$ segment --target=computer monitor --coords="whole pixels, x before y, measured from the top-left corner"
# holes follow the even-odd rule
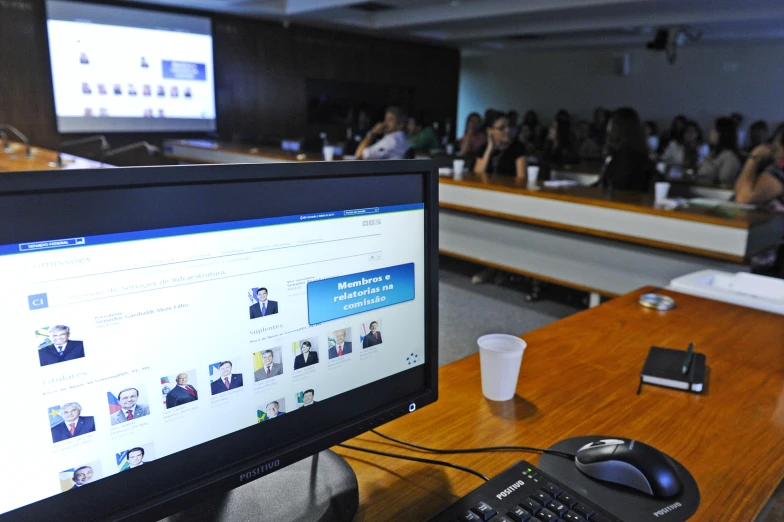
[[[57,127],[59,133],[128,132],[216,131],[212,28],[211,19],[207,17],[148,10],[91,2],[87,3],[59,0],[47,0],[47,29]]]
[[[2,520],[60,520],[68,513],[85,519],[157,519],[244,484],[437,400],[437,171],[430,161],[388,161],[156,167],[4,174],[0,190],[0,268],[4,290],[0,304],[8,366],[0,385],[5,409],[3,475],[7,477],[0,500]]]

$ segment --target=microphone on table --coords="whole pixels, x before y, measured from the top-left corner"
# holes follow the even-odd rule
[[[141,149],[146,149],[148,155],[152,156],[160,153],[160,148],[145,141],[140,141],[123,146],[104,152],[102,158],[104,158],[124,153],[132,150]]]
[[[55,162],[52,162],[48,165],[52,167],[62,168],[64,165],[62,159],[61,151],[65,148],[92,143],[93,142],[100,142],[101,146],[101,159],[107,150],[109,150],[109,143],[104,135],[96,135],[77,139],[65,141],[61,142],[56,152],[57,158]]]
[[[0,130],[5,130],[9,131],[18,137],[22,141],[26,148],[25,156],[29,158],[33,157],[32,150],[28,138],[17,129],[13,126],[9,124],[0,124]],[[3,133],[3,150],[6,152],[10,152],[13,150],[8,143],[7,137],[7,133]]]

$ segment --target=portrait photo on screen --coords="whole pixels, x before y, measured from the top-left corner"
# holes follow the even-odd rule
[[[332,359],[344,356],[352,353],[352,343],[351,328],[340,328],[328,334],[327,341],[329,359]]]
[[[48,415],[53,443],[58,443],[70,440],[89,433],[95,432],[95,425],[94,416],[87,414],[92,412],[84,409],[81,402],[64,402],[60,405],[50,406],[48,409]]]
[[[85,357],[85,350],[83,341],[78,339],[78,329],[72,332],[70,325],[60,324],[40,327],[35,332],[40,365],[45,366],[76,360]]]
[[[211,394],[215,395],[235,389],[243,387],[242,363],[240,358],[233,358],[230,360],[219,361],[210,365],[209,369],[211,390]]]
[[[184,405],[199,399],[198,385],[196,381],[196,377],[197,373],[195,369],[190,370],[167,376],[161,378],[161,390],[165,407],[169,409]]]
[[[103,478],[100,460],[91,462],[82,463],[72,468],[59,472],[59,479],[61,491],[65,492],[75,488],[83,487],[97,480]]]
[[[380,320],[372,320],[368,322],[363,322],[360,327],[361,334],[360,335],[363,349],[382,344],[381,324]]]
[[[254,380],[257,382],[268,379],[271,379],[284,373],[282,359],[282,347],[278,346],[253,353]]]
[[[249,309],[250,319],[256,319],[279,313],[278,301],[272,300],[273,294],[266,286],[259,286],[249,290],[248,295],[250,301],[250,305]]]
[[[276,418],[285,414],[285,398],[280,398],[275,400],[266,402],[266,404],[260,405],[257,411],[257,418],[259,423]]]
[[[318,337],[312,337],[310,338],[292,342],[292,350],[295,356],[294,359],[294,370],[298,370],[310,366],[317,364],[319,362],[318,345]]]
[[[144,417],[150,415],[149,402],[145,386],[134,383],[130,383],[130,385],[121,387],[112,391],[107,391],[107,397],[109,413],[112,425],[117,425]]]
[[[310,406],[316,403],[315,396],[315,389],[309,388],[297,393],[295,396],[298,408],[302,408]]]
[[[125,471],[136,468],[155,459],[154,450],[154,443],[148,442],[119,450],[115,455],[116,464],[117,468],[117,472]]]

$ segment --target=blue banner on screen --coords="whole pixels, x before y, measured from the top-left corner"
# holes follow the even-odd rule
[[[196,63],[177,61],[163,60],[163,77],[167,79],[184,80],[198,80],[202,81],[206,80],[206,68],[204,63]]]
[[[307,286],[309,324],[316,324],[412,300],[415,296],[414,283],[414,263],[409,263],[390,267],[311,282]]]

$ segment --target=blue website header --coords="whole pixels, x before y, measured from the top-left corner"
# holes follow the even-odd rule
[[[300,222],[380,214],[424,209],[424,203],[410,204],[305,214],[248,220],[187,226],[89,236],[56,239],[14,244],[0,245],[0,255],[7,255],[40,251],[58,249],[161,238],[165,237],[189,235],[213,232],[287,224]]]

